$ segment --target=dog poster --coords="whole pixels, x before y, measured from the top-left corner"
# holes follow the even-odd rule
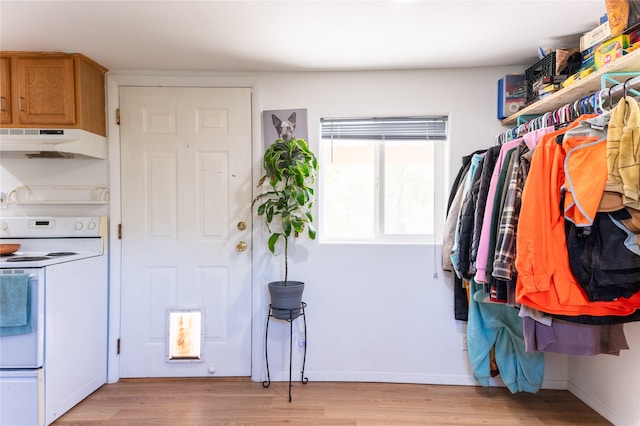
[[[308,134],[307,113],[307,109],[287,109],[283,110],[267,110],[263,111],[263,122],[265,149],[278,139],[289,140],[293,137],[303,139],[308,142]]]

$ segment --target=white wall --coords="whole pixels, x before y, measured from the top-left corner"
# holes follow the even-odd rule
[[[14,188],[21,185],[38,186],[66,185],[75,186],[84,186],[109,185],[108,163],[104,160],[84,159],[43,159],[9,158],[3,157],[0,153],[0,192],[4,192],[8,195]],[[0,210],[0,216],[37,215],[58,215],[73,214],[89,216],[94,215],[108,215],[109,211],[108,205],[98,205],[94,204],[66,206],[62,205],[29,205],[11,204],[5,209]],[[86,193],[82,191],[76,192],[70,191],[74,199],[83,199],[78,195]],[[59,192],[62,199],[69,196],[70,192],[63,190]],[[48,195],[53,193],[47,191]]]
[[[308,241],[302,238],[294,251],[295,262],[289,267],[295,278],[306,282],[305,299],[308,304],[308,355],[306,369],[309,380],[404,381],[422,383],[473,384],[462,344],[464,324],[453,319],[452,297],[452,278],[438,268],[440,252],[434,253],[432,246],[417,245],[401,246],[331,245]],[[503,74],[516,71],[512,69],[477,69],[469,70],[340,73],[336,74],[263,74],[257,87],[261,101],[258,110],[308,108],[310,146],[318,150],[319,117],[328,116],[408,115],[419,114],[449,114],[450,120],[449,172],[440,178],[443,190],[440,213],[444,212],[446,194],[459,167],[461,156],[493,144],[493,137],[503,129],[496,118],[496,80]],[[636,402],[640,383],[640,326],[634,323],[624,326],[630,348],[619,356],[567,357],[551,354],[545,354],[545,388],[567,388],[617,425],[640,425],[640,407]],[[263,256],[256,259],[256,287],[280,276],[264,263],[273,261],[263,250]],[[279,358],[270,355],[272,378],[286,379],[286,374],[275,372],[287,370],[287,352],[281,352]],[[287,329],[283,325],[275,342],[286,343]],[[301,326],[297,325],[293,343],[298,343]],[[263,304],[268,303],[267,294],[262,290]],[[254,151],[258,159],[262,149],[259,145]],[[254,250],[259,251],[261,242],[256,240]],[[254,377],[261,380],[260,370],[256,369]],[[395,296],[392,290],[402,290]]]
[[[635,323],[625,324],[625,333],[630,350],[621,351],[620,356],[600,355],[593,357],[573,357],[569,359],[569,382],[568,389],[617,426],[635,426],[640,424],[640,404],[638,404],[638,395],[640,395],[640,363],[637,358],[640,353],[640,323]]]
[[[308,337],[307,375],[311,381],[342,380],[461,384],[473,384],[462,343],[464,324],[453,319],[452,278],[439,269],[440,246],[422,245],[330,245],[301,239],[293,250],[292,276],[307,283],[304,299],[307,303]],[[446,114],[450,117],[450,138],[447,175],[437,177],[440,184],[438,223],[442,223],[449,187],[460,165],[460,158],[476,149],[489,147],[502,127],[495,117],[497,78],[518,69],[491,69],[388,72],[312,73],[233,75],[198,74],[175,76],[140,72],[132,77],[120,77],[129,84],[158,81],[189,85],[231,84],[253,87],[254,174],[258,175],[263,147],[260,111],[274,109],[307,108],[311,147],[318,151],[318,118],[325,116],[342,116]],[[637,403],[640,369],[637,359],[640,352],[640,326],[632,323],[625,328],[631,349],[616,357],[602,355],[588,358],[570,358],[547,354],[544,388],[568,388],[616,424],[640,424],[640,408]],[[0,191],[8,191],[20,184],[46,184],[103,183],[111,177],[112,190],[111,217],[113,223],[118,223],[118,148],[110,142],[111,163],[92,160],[24,160],[2,159],[0,171]],[[280,278],[280,267],[268,253],[260,232],[256,232],[254,244],[254,279],[253,380],[265,379],[263,335],[268,297],[265,283]],[[270,339],[270,363],[272,380],[285,380],[288,374],[287,323],[272,321]],[[45,207],[39,206],[12,206],[0,214],[105,214],[104,206]],[[118,132],[113,120],[113,111],[117,101],[117,84],[111,79],[108,89],[110,135]],[[112,313],[117,313],[118,281],[112,280]],[[301,321],[296,321],[294,341],[297,345],[301,332]],[[296,373],[300,360],[301,350],[298,345],[294,353]],[[118,277],[119,265],[112,266],[112,276]],[[111,324],[117,333],[118,321],[116,314]]]
[[[338,380],[465,384],[473,384],[462,343],[466,325],[453,319],[453,278],[440,270],[440,246],[426,245],[388,245],[325,244],[298,239],[290,267],[290,279],[305,281],[308,325],[308,355],[306,369],[310,380]],[[450,136],[447,175],[438,176],[437,219],[440,234],[450,185],[461,163],[461,157],[477,149],[491,146],[497,133],[503,129],[496,117],[496,89],[498,76],[512,70],[478,69],[464,70],[381,72],[262,74],[259,85],[262,110],[308,108],[309,144],[318,153],[319,119],[323,117],[400,116],[406,115],[444,114],[450,117]],[[565,357],[548,356],[544,387],[566,388],[567,368]],[[265,286],[268,281],[281,278],[280,269],[272,267],[273,257],[267,254],[256,261],[256,286]],[[288,352],[275,357],[282,365],[271,362],[271,375],[279,379],[287,378],[278,372],[288,371]],[[283,323],[279,340],[286,343],[288,327]],[[264,253],[264,241],[256,241],[253,248]],[[268,305],[268,298],[263,290],[264,304]],[[258,148],[256,158],[262,153]]]

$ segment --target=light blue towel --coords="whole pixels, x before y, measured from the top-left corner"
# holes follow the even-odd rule
[[[5,336],[29,333],[32,331],[31,316],[31,295],[28,274],[0,274],[0,336]]]

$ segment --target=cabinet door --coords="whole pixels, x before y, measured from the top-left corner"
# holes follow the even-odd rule
[[[20,124],[43,125],[68,124],[75,124],[75,114],[74,66],[73,57],[47,57],[45,58],[17,58],[18,102],[19,120]]]
[[[12,119],[11,89],[10,58],[6,57],[2,57],[0,60],[0,124],[6,124],[11,123]]]

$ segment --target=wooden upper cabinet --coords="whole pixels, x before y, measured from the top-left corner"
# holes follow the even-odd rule
[[[2,57],[0,59],[0,126],[12,122],[12,107],[11,84],[11,65],[10,58]]]
[[[2,115],[2,127],[41,128],[79,128],[106,136],[105,94],[104,77],[107,70],[83,55],[77,54],[21,52],[1,52],[3,93],[7,90],[10,96],[7,102],[10,106],[8,116]],[[11,88],[5,89],[5,79]],[[5,78],[5,65],[7,70]]]
[[[71,125],[76,124],[73,57],[51,57],[49,58],[16,58],[17,95],[19,122],[23,124],[45,125],[58,124],[66,124]]]

